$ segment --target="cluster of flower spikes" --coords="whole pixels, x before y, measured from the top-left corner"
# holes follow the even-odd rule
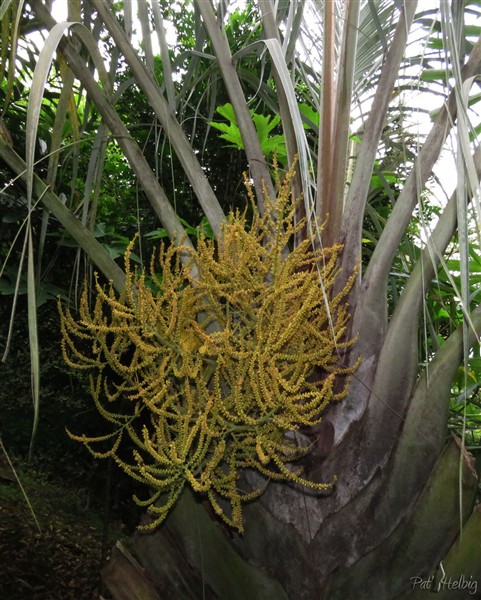
[[[318,489],[329,489],[333,483],[314,483],[303,477],[301,469],[290,464],[310,451],[290,432],[317,424],[327,404],[346,395],[352,370],[339,366],[339,350],[353,343],[344,337],[349,317],[345,297],[353,282],[353,274],[342,291],[333,295],[339,246],[315,251],[307,240],[287,253],[287,247],[303,223],[294,224],[294,207],[290,192],[290,174],[281,186],[276,203],[268,199],[262,216],[255,210],[250,225],[245,214],[230,214],[218,243],[206,238],[199,239],[196,250],[172,245],[162,248],[152,259],[150,273],[132,273],[130,258],[133,242],[124,257],[128,284],[121,295],[96,283],[94,307],[90,307],[86,288],[82,296],[78,320],[60,307],[65,361],[73,367],[90,370],[91,392],[99,413],[113,425],[109,434],[96,437],[69,435],[86,445],[96,458],[111,456],[132,478],[146,485],[148,499],[133,498],[152,513],[150,528],[162,522],[186,485],[207,497],[216,513],[229,525],[243,532],[242,505],[262,493],[266,486],[248,490],[242,475],[245,469],[257,471],[264,481],[284,480]],[[128,458],[120,451],[123,439],[129,448]],[[343,376],[342,386],[334,385],[339,375]]]

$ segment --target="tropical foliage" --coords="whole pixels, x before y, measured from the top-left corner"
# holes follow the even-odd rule
[[[232,3],[139,1],[136,17],[131,2],[70,1],[68,23],[55,24],[55,5],[6,1],[2,4],[1,171],[7,183],[2,191],[2,293],[15,304],[21,291],[27,294],[34,403],[37,413],[41,396],[36,315],[39,304],[60,293],[72,304],[62,314],[67,360],[92,369],[94,402],[115,427],[103,437],[125,468],[162,492],[175,481],[170,501],[153,505],[165,519],[156,534],[135,537],[134,552],[149,574],[130,569],[131,589],[143,590],[144,597],[302,598],[425,597],[412,578],[427,580],[435,573],[481,581],[479,549],[480,511],[476,508],[477,476],[468,448],[479,455],[480,406],[479,207],[478,87],[481,59],[479,3],[365,1],[306,2],[261,0],[238,5]],[[311,452],[300,461],[302,472],[286,470],[293,444],[289,431],[300,425]],[[223,535],[224,523],[183,487],[185,478],[244,533]],[[104,577],[115,597],[122,598],[121,575],[126,552],[117,550]],[[449,147],[456,190],[445,199],[436,181]],[[336,483],[327,495],[278,481],[278,477]],[[64,283],[71,272],[73,291],[88,279],[78,316],[74,314],[77,296]],[[281,183],[287,172],[295,210],[287,221],[283,209],[288,193]],[[266,487],[265,493],[239,511],[241,495]],[[245,427],[240,443],[248,452],[238,453],[229,427]],[[261,471],[261,479],[238,478],[245,465]],[[150,271],[146,267],[160,238],[166,243]],[[138,447],[120,450],[120,430]],[[247,170],[252,197],[246,201],[242,172]],[[152,375],[159,359],[166,368],[159,380]],[[333,386],[325,371],[340,374],[340,387]],[[283,242],[269,252],[277,231]],[[139,233],[137,254],[128,242]],[[352,375],[349,388],[343,386],[343,373]],[[96,284],[91,277],[91,263],[99,272]],[[131,425],[138,410],[142,427]],[[127,251],[125,267],[116,260]],[[153,398],[170,400],[163,408]],[[276,182],[275,155],[281,169]],[[80,438],[90,444],[96,434]]]

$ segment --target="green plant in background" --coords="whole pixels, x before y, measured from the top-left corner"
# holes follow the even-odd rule
[[[314,483],[303,477],[302,472],[287,465],[309,452],[310,445],[292,433],[301,428],[318,424],[328,403],[343,398],[348,390],[348,375],[357,367],[341,368],[339,354],[354,341],[344,339],[349,315],[344,301],[355,276],[349,277],[341,292],[333,293],[340,247],[313,250],[308,239],[286,254],[290,241],[305,223],[294,224],[295,207],[291,199],[292,170],[282,183],[276,203],[266,199],[266,210],[262,216],[256,211],[249,227],[244,213],[235,212],[224,226],[219,243],[201,236],[196,250],[182,246],[161,247],[159,256],[151,261],[151,282],[131,271],[132,242],[124,259],[128,285],[118,297],[111,286],[107,291],[97,282],[93,309],[89,307],[87,288],[83,293],[78,321],[61,309],[64,355],[70,366],[91,371],[91,392],[100,414],[114,425],[114,430],[105,436],[70,435],[87,446],[96,458],[111,456],[129,475],[155,491],[147,501],[134,498],[156,516],[149,528],[162,522],[187,483],[194,491],[206,494],[215,512],[233,527],[243,532],[241,503],[259,496],[269,480],[291,481],[318,490],[330,489],[332,483]],[[245,490],[240,474],[247,469],[260,473],[264,478],[260,486]],[[129,459],[120,450],[124,437],[136,446]],[[110,444],[110,449],[98,450],[96,444]],[[221,500],[226,500],[231,508],[227,513]]]
[[[258,140],[265,157],[275,155],[280,164],[285,165],[287,161],[287,156],[284,136],[277,134],[271,135],[272,131],[279,126],[281,120],[279,115],[272,116],[255,113],[252,109],[250,112],[257,134]],[[227,104],[217,107],[216,112],[228,121],[228,123],[218,122],[211,122],[210,125],[222,132],[220,137],[228,142],[227,147],[239,149],[244,149],[244,145],[241,132],[237,124],[235,113],[232,105],[228,102]]]
[[[287,161],[287,154],[285,138],[283,134],[271,133],[280,127],[281,119],[279,115],[272,116],[257,113],[253,110],[249,110],[257,134],[258,140],[264,156],[271,159],[275,156],[279,164],[286,167]],[[244,144],[232,104],[228,103],[216,108],[216,112],[227,121],[227,123],[215,121],[208,122],[210,126],[222,132],[220,137],[229,143],[224,147],[244,150]],[[313,127],[318,128],[319,124],[319,113],[313,109],[307,103],[299,103],[298,108],[300,113],[304,119],[303,127],[307,130]]]

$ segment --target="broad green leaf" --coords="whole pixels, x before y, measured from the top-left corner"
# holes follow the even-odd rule
[[[255,113],[251,111],[251,115],[256,128],[257,133],[261,146],[267,141],[270,132],[279,124],[281,116],[277,115],[272,118],[268,114],[267,116]]]
[[[429,82],[436,81],[446,81],[454,76],[451,70],[447,71],[443,69],[424,69],[421,75],[421,80]]]
[[[159,239],[164,238],[169,236],[168,232],[164,229],[158,229],[153,231],[152,231],[144,235],[147,239]]]
[[[239,129],[236,125],[232,124],[228,125],[224,123],[211,122],[210,125],[218,130],[223,132],[220,137],[228,142],[229,142],[229,147],[240,149],[244,148],[242,137]]]
[[[307,122],[303,120],[304,127],[309,129],[313,127],[309,123],[312,123],[315,127],[319,127],[319,112],[315,110],[309,105],[306,103],[301,103],[298,105],[300,113],[306,118]]]

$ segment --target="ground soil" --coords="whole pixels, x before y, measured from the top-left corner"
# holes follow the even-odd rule
[[[33,511],[29,507],[26,499],[9,465],[0,459],[0,600],[97,600],[110,597],[101,587],[100,570],[108,555],[108,550],[118,532],[110,527],[107,533],[99,507],[91,508],[84,492],[61,481],[53,482],[48,480],[43,473],[24,464],[15,466],[15,470],[22,484]]]

